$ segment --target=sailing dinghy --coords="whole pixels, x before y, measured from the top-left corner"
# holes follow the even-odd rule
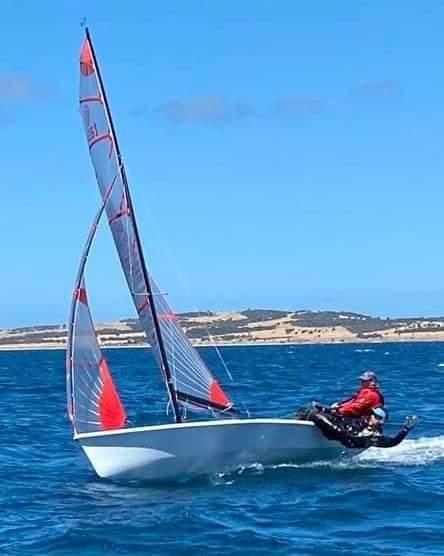
[[[336,458],[344,451],[338,442],[327,441],[311,422],[292,419],[264,418],[243,418],[182,331],[176,316],[149,271],[144,256],[124,165],[90,34],[87,28],[80,56],[80,108],[90,154],[102,200],[85,245],[75,285],[70,314],[66,363],[67,379],[67,406],[75,440],[79,443],[97,474],[102,478],[155,480],[175,480],[197,475],[223,471],[258,462],[265,464],[311,461]],[[103,217],[107,218],[121,264],[140,322],[161,372],[174,417],[174,423],[136,427],[128,426],[126,411],[113,380],[110,369],[99,345],[90,311],[85,281],[85,268],[98,225]],[[208,420],[184,421],[183,412],[207,412]]]

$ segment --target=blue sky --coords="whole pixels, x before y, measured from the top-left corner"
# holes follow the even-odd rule
[[[153,272],[177,311],[258,307],[352,310],[381,315],[444,315],[444,224],[444,73],[442,69],[444,6],[438,2],[277,2],[239,1],[211,2],[63,2],[41,1],[24,5],[7,1],[2,4],[3,55],[0,61],[0,132],[2,151],[2,182],[0,327],[65,322],[82,245],[100,200],[78,114],[78,57],[82,36],[79,21],[87,15],[102,70],[128,172],[145,249]],[[95,320],[121,318],[134,315],[107,228],[97,237],[87,277]]]

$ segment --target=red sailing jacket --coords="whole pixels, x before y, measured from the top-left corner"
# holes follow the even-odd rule
[[[383,406],[384,404],[384,399],[381,393],[377,388],[363,387],[350,399],[340,403],[336,409],[340,415],[354,417],[361,417],[370,414],[372,408]]]

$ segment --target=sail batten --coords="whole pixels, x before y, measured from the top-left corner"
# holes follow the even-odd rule
[[[151,347],[164,379],[168,394],[174,410],[176,421],[181,421],[178,404],[218,411],[230,411],[233,405],[225,394],[214,397],[214,378],[204,362],[185,335],[175,314],[146,266],[124,166],[101,77],[88,30],[80,54],[80,110],[83,120],[88,148],[102,199],[108,197],[105,208],[106,215],[125,277],[143,330]]]

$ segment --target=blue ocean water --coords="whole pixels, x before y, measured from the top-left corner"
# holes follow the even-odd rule
[[[64,355],[62,351],[0,352],[0,423],[1,427],[0,470],[0,553],[6,555],[191,554],[362,555],[444,555],[444,436],[443,423],[444,343],[381,344],[227,347],[221,351],[236,381],[230,385],[215,351],[205,347],[201,352],[236,401],[244,404],[253,415],[282,416],[313,399],[330,402],[348,395],[357,387],[356,377],[364,367],[374,369],[379,375],[392,416],[388,432],[395,430],[407,414],[420,414],[421,423],[404,443],[392,449],[372,449],[350,461],[264,467],[258,462],[252,467],[176,485],[152,486],[136,483],[125,485],[99,480],[72,439],[65,411]],[[165,413],[166,395],[148,349],[114,349],[106,352],[130,417],[135,424],[169,421]]]

